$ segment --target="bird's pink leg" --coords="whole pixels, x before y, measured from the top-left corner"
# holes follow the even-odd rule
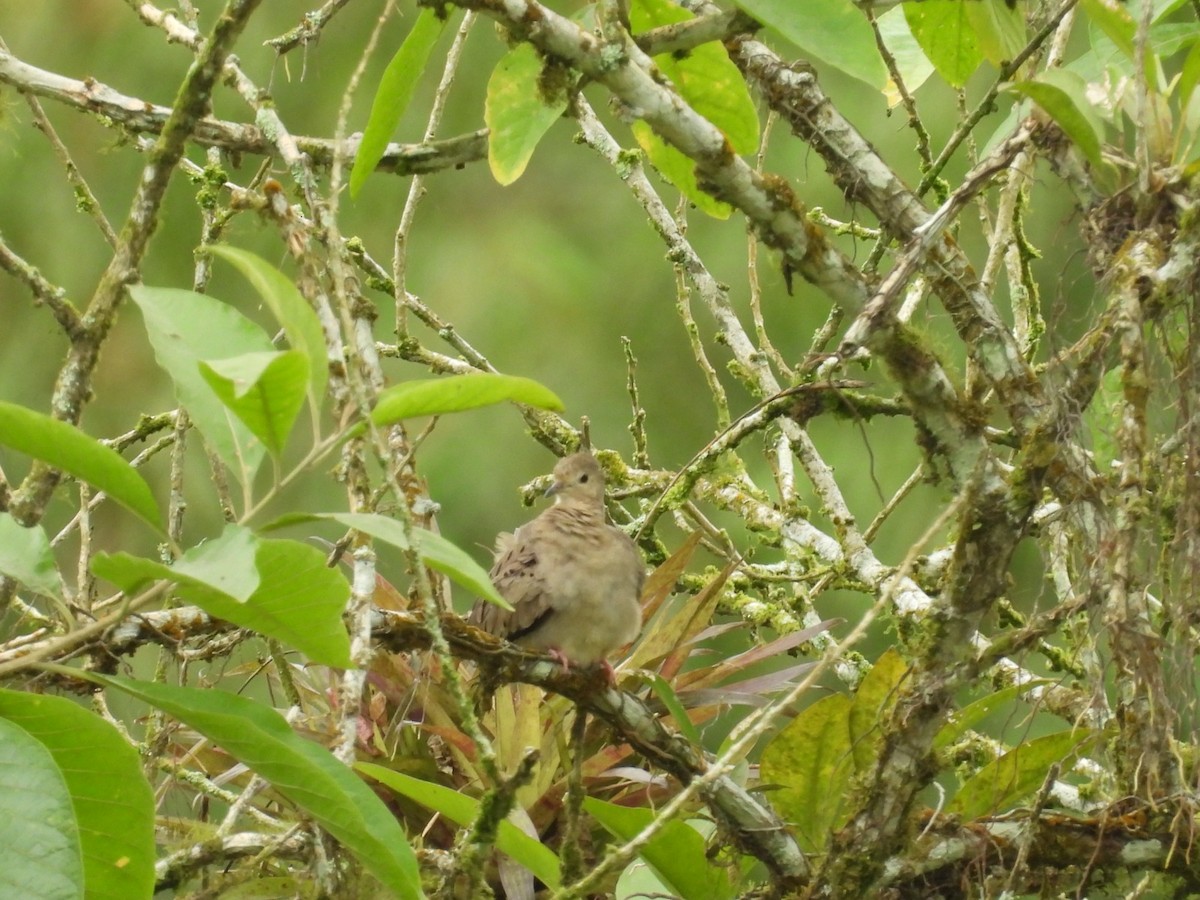
[[[615,672],[609,661],[606,659],[601,661],[601,670],[609,687],[616,687],[617,682]]]
[[[556,648],[550,648],[546,653],[561,665],[566,672],[569,672],[571,668],[570,662],[564,653]]]

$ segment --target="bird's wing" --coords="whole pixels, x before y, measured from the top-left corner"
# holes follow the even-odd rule
[[[489,574],[496,589],[514,608],[511,612],[492,604],[481,602],[475,606],[469,618],[470,622],[490,633],[513,641],[535,629],[552,610],[539,561],[537,529],[524,526],[514,534],[504,533],[498,536],[496,544],[497,556]]]

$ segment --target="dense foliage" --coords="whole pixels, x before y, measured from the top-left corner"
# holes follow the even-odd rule
[[[848,896],[1187,895],[1200,889],[1193,851],[1200,539],[1200,255],[1195,244],[1200,5],[1186,0],[921,0],[911,3],[666,0],[334,0],[304,15],[248,0],[210,9],[133,1],[1,11],[0,266],[5,318],[0,365],[0,896],[269,896]],[[647,559],[643,633],[615,662],[617,681],[503,644],[468,626],[460,614],[475,602],[501,603],[476,545],[520,521],[511,486],[535,503],[552,456],[592,446],[607,472],[609,512]]]

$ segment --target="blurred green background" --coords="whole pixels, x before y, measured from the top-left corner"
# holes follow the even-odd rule
[[[484,161],[430,176],[410,241],[409,286],[502,371],[538,379],[561,395],[573,423],[588,415],[596,445],[630,453],[630,413],[621,336],[631,338],[654,466],[675,469],[700,449],[717,431],[714,410],[678,315],[673,274],[662,243],[611,167],[573,139],[576,128],[564,119],[551,128],[523,178],[509,188],[496,185]],[[23,61],[74,78],[94,78],[117,91],[168,105],[191,58],[115,0],[0,1],[0,38]],[[529,439],[514,409],[498,408],[443,419],[417,461],[441,510],[440,529],[486,564],[493,536],[531,516],[520,505],[517,486],[550,469],[553,457]],[[0,234],[83,307],[108,259],[107,247],[76,201],[20,96],[3,87],[0,132]],[[296,25],[305,4],[266,2],[236,49],[245,70],[272,93],[284,122],[296,134],[331,137],[343,94],[382,2],[352,2],[327,26],[318,44],[280,59],[261,42]],[[920,462],[911,425],[904,420],[853,421],[814,421],[811,431],[863,525]],[[83,425],[96,436],[109,437],[130,429],[139,415],[173,407],[170,385],[156,366],[137,311],[126,303],[102,361]],[[47,311],[34,307],[24,286],[0,272],[0,397],[44,410],[66,345]],[[1039,184],[1038,214],[1027,223],[1033,244],[1051,249],[1037,265],[1054,345],[1070,341],[1087,319],[1090,282],[1070,201]],[[143,160],[94,119],[47,100],[45,108],[116,228],[122,223]],[[903,113],[889,113],[881,95],[818,64],[821,85],[910,185],[919,179],[919,162]],[[773,253],[759,253],[764,310],[772,340],[790,362],[801,361],[829,309],[828,299],[798,279],[790,297]],[[192,184],[177,174],[144,273],[147,284],[190,287],[199,226]],[[377,173],[357,200],[341,196],[341,231],[361,237],[371,254],[386,266],[410,179]],[[476,21],[439,137],[480,129],[487,78],[506,46],[492,23]],[[802,202],[843,220],[858,217],[826,177],[821,160],[782,127],[771,135],[766,168],[786,177]],[[718,222],[693,211],[688,235],[715,276],[728,285],[737,308],[747,311],[747,233],[740,215]],[[874,546],[883,562],[896,565],[949,498],[942,486],[921,485],[882,531]],[[415,6],[404,0],[401,15],[389,21],[353,104],[350,131],[362,129],[380,73],[415,18]],[[316,473],[281,497],[274,511],[340,509],[346,501],[327,473]],[[195,453],[187,541],[211,535],[219,525],[203,460]],[[956,99],[945,87],[929,84],[916,93],[936,148],[956,123]],[[287,268],[275,230],[249,214],[238,217],[229,240]],[[730,354],[713,340],[712,320],[697,299],[693,309],[710,357],[723,375],[735,416],[756,402],[723,370]],[[918,314],[952,371],[962,372],[963,351],[935,302]],[[438,53],[395,139],[419,141],[440,68]],[[255,298],[227,268],[219,266],[209,292],[266,322]],[[97,534],[98,549],[128,549],[147,538],[117,512]],[[1041,590],[1037,552],[1022,553],[1014,576],[1017,598],[1032,603]],[[836,594],[823,599],[821,613],[853,619],[869,599]],[[606,93],[594,87],[586,93],[622,145],[633,145],[628,129],[608,113]],[[976,221],[967,214],[959,238],[978,266],[987,252]],[[222,88],[215,113],[239,121],[252,119],[241,100]],[[391,298],[377,294],[379,340],[391,339]],[[770,469],[752,442],[743,453],[766,485]],[[250,180],[260,160],[246,157],[229,175],[240,184]],[[387,361],[388,374],[395,381],[423,374],[413,365]],[[1004,102],[979,129],[980,145],[1008,113]],[[8,478],[18,480],[27,463],[0,450]],[[839,237],[843,251],[861,263],[871,247]],[[147,470],[163,501],[166,459]],[[863,376],[891,395],[885,373],[875,366]],[[981,71],[968,93],[976,97],[995,75]],[[960,157],[946,173],[950,182],[968,166]],[[199,3],[208,25],[219,4]],[[820,508],[800,478],[817,523]],[[192,147],[188,157],[203,165],[203,150]],[[60,521],[71,513],[62,501],[54,512]],[[444,54],[454,29],[447,29],[438,50]]]

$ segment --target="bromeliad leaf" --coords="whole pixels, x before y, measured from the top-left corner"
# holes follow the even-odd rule
[[[426,781],[371,763],[359,762],[355,768],[401,794],[440,814],[461,827],[468,827],[477,819],[480,805],[479,800],[439,784]],[[502,820],[497,831],[496,847],[530,870],[535,876],[551,889],[557,889],[561,883],[559,860],[548,847],[523,832],[507,820]]]

